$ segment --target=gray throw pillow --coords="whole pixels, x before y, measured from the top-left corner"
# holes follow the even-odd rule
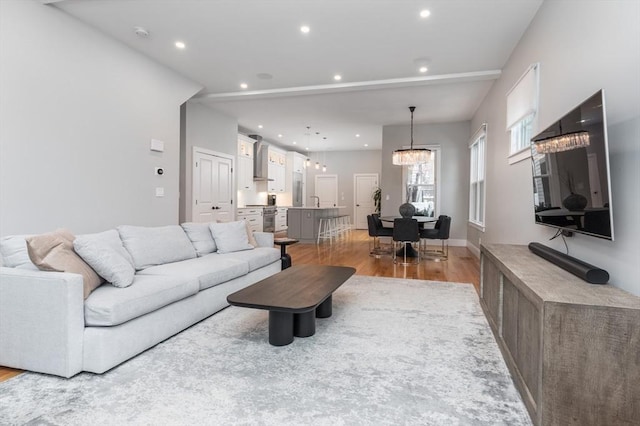
[[[197,257],[196,252],[191,242],[183,230],[179,225],[173,225],[158,227],[144,227],[123,225],[117,228],[124,246],[131,256],[136,270],[141,270],[149,267],[193,258]]]
[[[89,234],[77,236],[73,243],[74,249],[78,255],[98,273],[98,274],[108,282],[117,287],[127,287],[132,284],[134,277],[135,271],[131,257],[124,247],[117,231],[115,229],[94,234]]]
[[[210,230],[209,223],[188,222],[181,225],[194,247],[198,257],[217,251],[217,247]]]
[[[26,238],[31,236],[29,235],[14,235],[5,237],[0,240],[0,253],[2,256],[2,266],[21,269],[38,270],[38,267],[30,260],[27,249]]]
[[[236,221],[238,222],[216,223],[210,223],[209,226],[214,239],[218,248],[218,253],[227,253],[245,250],[249,250],[254,248],[249,242],[247,234],[246,225],[245,221]]]

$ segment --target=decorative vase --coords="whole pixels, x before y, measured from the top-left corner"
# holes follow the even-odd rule
[[[574,193],[569,194],[562,202],[563,206],[568,210],[573,211],[582,211],[586,207],[588,203],[587,198],[582,195]]]
[[[399,207],[399,211],[400,215],[404,218],[410,218],[415,215],[416,210],[414,205],[410,203],[404,203]]]

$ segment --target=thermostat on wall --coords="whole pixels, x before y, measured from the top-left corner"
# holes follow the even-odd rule
[[[150,148],[151,151],[163,152],[164,150],[164,142],[160,140],[155,139],[151,139]]]

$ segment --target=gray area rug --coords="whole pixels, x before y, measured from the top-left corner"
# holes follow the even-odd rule
[[[175,424],[356,425],[360,424],[465,425],[531,425],[526,410],[513,384],[471,285],[450,283],[354,276],[333,294],[333,317],[317,320],[316,334],[308,338],[296,338],[289,346],[273,347],[267,341],[268,315],[266,311],[230,307],[102,375],[83,373],[68,380],[34,373],[26,373],[0,384],[0,424],[76,425]]]

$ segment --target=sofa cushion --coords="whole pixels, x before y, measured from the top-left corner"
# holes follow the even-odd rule
[[[2,265],[6,267],[25,269],[38,270],[37,266],[30,260],[27,249],[26,238],[30,235],[15,235],[4,237],[0,240],[0,253],[2,257]]]
[[[77,236],[73,243],[75,251],[104,279],[117,287],[128,287],[133,281],[135,271],[132,260],[129,254],[123,246],[117,231],[114,229],[109,231],[93,234],[88,234]]]
[[[227,253],[252,249],[255,247],[249,243],[247,232],[247,226],[245,221],[238,221],[234,222],[218,223],[213,222],[209,224],[212,235],[218,248],[218,253]]]
[[[194,279],[198,281],[200,290],[215,286],[241,276],[246,275],[249,271],[249,263],[238,258],[222,258],[218,253],[212,253],[202,257],[188,260],[151,267],[139,272],[139,275],[182,277],[188,279]]]
[[[225,262],[233,260],[241,260],[247,262],[249,265],[249,271],[251,272],[281,259],[281,255],[280,250],[275,248],[259,247],[253,250],[221,254],[217,255],[226,260]]]
[[[200,257],[210,253],[215,252],[217,248],[209,227],[209,223],[188,222],[181,225],[194,247],[198,257]]]
[[[84,298],[86,299],[92,291],[96,289],[103,281],[91,267],[81,258],[76,254],[73,248],[73,242],[75,238],[68,230],[61,229],[53,232],[44,234],[31,236],[26,238],[28,254],[32,262],[40,269],[46,271],[62,272],[73,273],[82,275],[83,281],[83,288]]]
[[[158,227],[141,227],[124,225],[117,228],[124,246],[131,255],[136,270],[141,270],[151,266],[180,261],[197,257],[196,252],[188,237],[179,225],[174,225]]]
[[[138,317],[195,294],[198,292],[198,280],[170,276],[136,275],[131,286],[124,288],[117,288],[111,285],[104,285],[94,291],[85,302],[85,326],[114,326]]]

